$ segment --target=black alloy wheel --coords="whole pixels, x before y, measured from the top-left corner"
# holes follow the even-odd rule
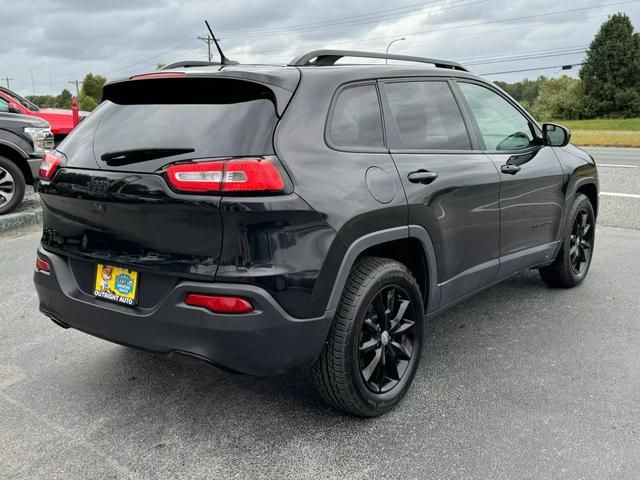
[[[410,361],[414,352],[414,342],[415,322],[413,318],[413,310],[409,296],[402,288],[396,285],[389,285],[380,290],[375,296],[368,306],[360,334],[359,349],[359,366],[363,381],[370,390],[375,393],[386,393],[395,387],[400,381],[407,370]]]
[[[577,286],[586,278],[593,257],[596,225],[596,217],[594,207],[590,200],[585,194],[578,193],[566,217],[564,231],[559,250],[556,257],[552,263],[539,269],[541,277],[550,287],[571,288]]]
[[[593,231],[591,220],[589,213],[584,207],[577,214],[575,218],[570,238],[570,263],[572,271],[576,275],[581,275],[590,262],[592,251]]]
[[[395,260],[378,257],[366,257],[357,262],[353,268],[347,281],[322,353],[312,368],[314,384],[324,400],[334,407],[351,414],[363,417],[378,416],[390,410],[402,400],[413,382],[420,360],[423,342],[424,324],[424,299],[416,280],[407,266]]]

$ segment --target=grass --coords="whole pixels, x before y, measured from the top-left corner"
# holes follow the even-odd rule
[[[572,143],[583,146],[600,146],[623,147],[640,147],[640,118],[632,119],[606,119],[553,121],[566,127],[572,130]]]
[[[604,119],[582,120],[562,120],[555,122],[565,126],[573,131],[583,130],[592,131],[631,131],[640,132],[640,118],[635,118],[631,119]]]

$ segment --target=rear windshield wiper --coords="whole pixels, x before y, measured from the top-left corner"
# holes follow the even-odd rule
[[[101,160],[110,166],[120,166],[157,159],[167,157],[194,152],[194,148],[140,148],[120,151],[108,152],[101,155]]]

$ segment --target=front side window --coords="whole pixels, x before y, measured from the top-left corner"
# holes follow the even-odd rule
[[[459,85],[476,120],[487,150],[494,151],[509,151],[525,149],[537,144],[537,140],[532,131],[531,125],[527,118],[505,99],[491,90],[476,84],[460,82]]]
[[[447,81],[412,81],[410,82],[397,82],[385,84],[385,89],[392,115],[396,125],[399,136],[399,143],[391,148],[442,150],[471,150],[471,144],[462,115]]]
[[[384,147],[384,141],[380,107],[377,92],[374,85],[361,85],[354,87],[350,87],[341,91],[335,103],[329,130],[329,137],[332,144],[338,147],[343,147],[351,149],[361,149],[365,150]]]
[[[0,112],[8,112],[9,110],[9,103],[5,100],[2,98],[0,98]]]

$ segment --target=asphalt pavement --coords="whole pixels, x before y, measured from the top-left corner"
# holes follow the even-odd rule
[[[588,150],[594,157],[599,166],[601,195],[600,199],[601,211],[599,222],[606,225],[617,226],[625,228],[640,229],[640,149],[622,148],[589,148]]]
[[[217,479],[358,478],[637,479],[640,473],[640,198],[603,195],[593,263],[586,282],[572,290],[549,290],[534,271],[525,272],[462,303],[428,324],[426,346],[414,385],[398,408],[381,418],[365,420],[350,418],[326,407],[312,390],[308,371],[264,378],[231,375],[193,360],[152,355],[114,345],[73,330],[62,330],[39,313],[32,284],[33,264],[40,231],[32,228],[0,237],[0,479]],[[603,193],[640,194],[640,168],[600,167]],[[640,155],[607,150],[593,153],[598,163],[640,165]]]

